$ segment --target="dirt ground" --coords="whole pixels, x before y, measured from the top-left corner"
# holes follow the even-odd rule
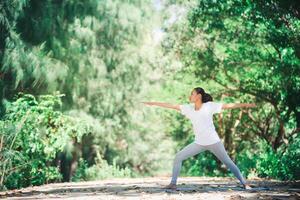
[[[252,180],[248,180],[253,189],[248,191],[241,188],[240,184],[234,178],[217,178],[195,177],[179,177],[177,182],[178,186],[178,190],[169,190],[161,188],[169,183],[171,177],[152,177],[150,178],[139,178],[125,179],[125,178],[96,181],[65,183],[60,183],[50,184],[25,188],[19,190],[15,190],[0,192],[0,198],[7,199],[20,199],[24,200],[35,199],[80,199],[87,200],[91,199],[116,200],[134,199],[141,200],[178,200],[176,199],[190,200],[194,199],[201,200],[242,200],[246,199],[257,200],[267,199],[285,200],[285,199],[292,200],[300,199],[300,181],[290,182],[283,182],[272,180],[266,180],[260,179]]]

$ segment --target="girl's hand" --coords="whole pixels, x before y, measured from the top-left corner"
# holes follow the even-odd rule
[[[141,102],[148,105],[153,105],[153,103],[151,102]]]

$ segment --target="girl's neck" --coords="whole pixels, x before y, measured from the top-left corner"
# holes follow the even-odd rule
[[[193,109],[198,110],[203,106],[201,105],[204,104],[200,101],[196,101],[195,103],[194,101],[195,108]]]

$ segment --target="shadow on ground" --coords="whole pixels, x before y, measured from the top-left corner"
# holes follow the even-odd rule
[[[177,190],[162,189],[163,187],[169,183],[169,177],[154,177],[152,178],[126,179],[117,179],[98,181],[94,181],[74,183],[68,183],[50,184],[36,187],[30,187],[18,190],[14,190],[0,193],[0,198],[19,199],[54,199],[58,198],[85,199],[154,199],[203,199],[207,200],[212,199],[216,200],[217,199],[270,199],[300,199],[300,182],[283,182],[268,180],[250,180],[249,182],[253,189],[249,190],[243,189],[234,179],[226,178],[212,178],[190,177],[186,177],[178,179],[178,186]]]

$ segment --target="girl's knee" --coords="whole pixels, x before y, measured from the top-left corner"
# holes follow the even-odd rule
[[[180,154],[176,154],[174,159],[175,163],[177,161],[178,162],[179,161],[183,161],[184,159],[184,157]]]

